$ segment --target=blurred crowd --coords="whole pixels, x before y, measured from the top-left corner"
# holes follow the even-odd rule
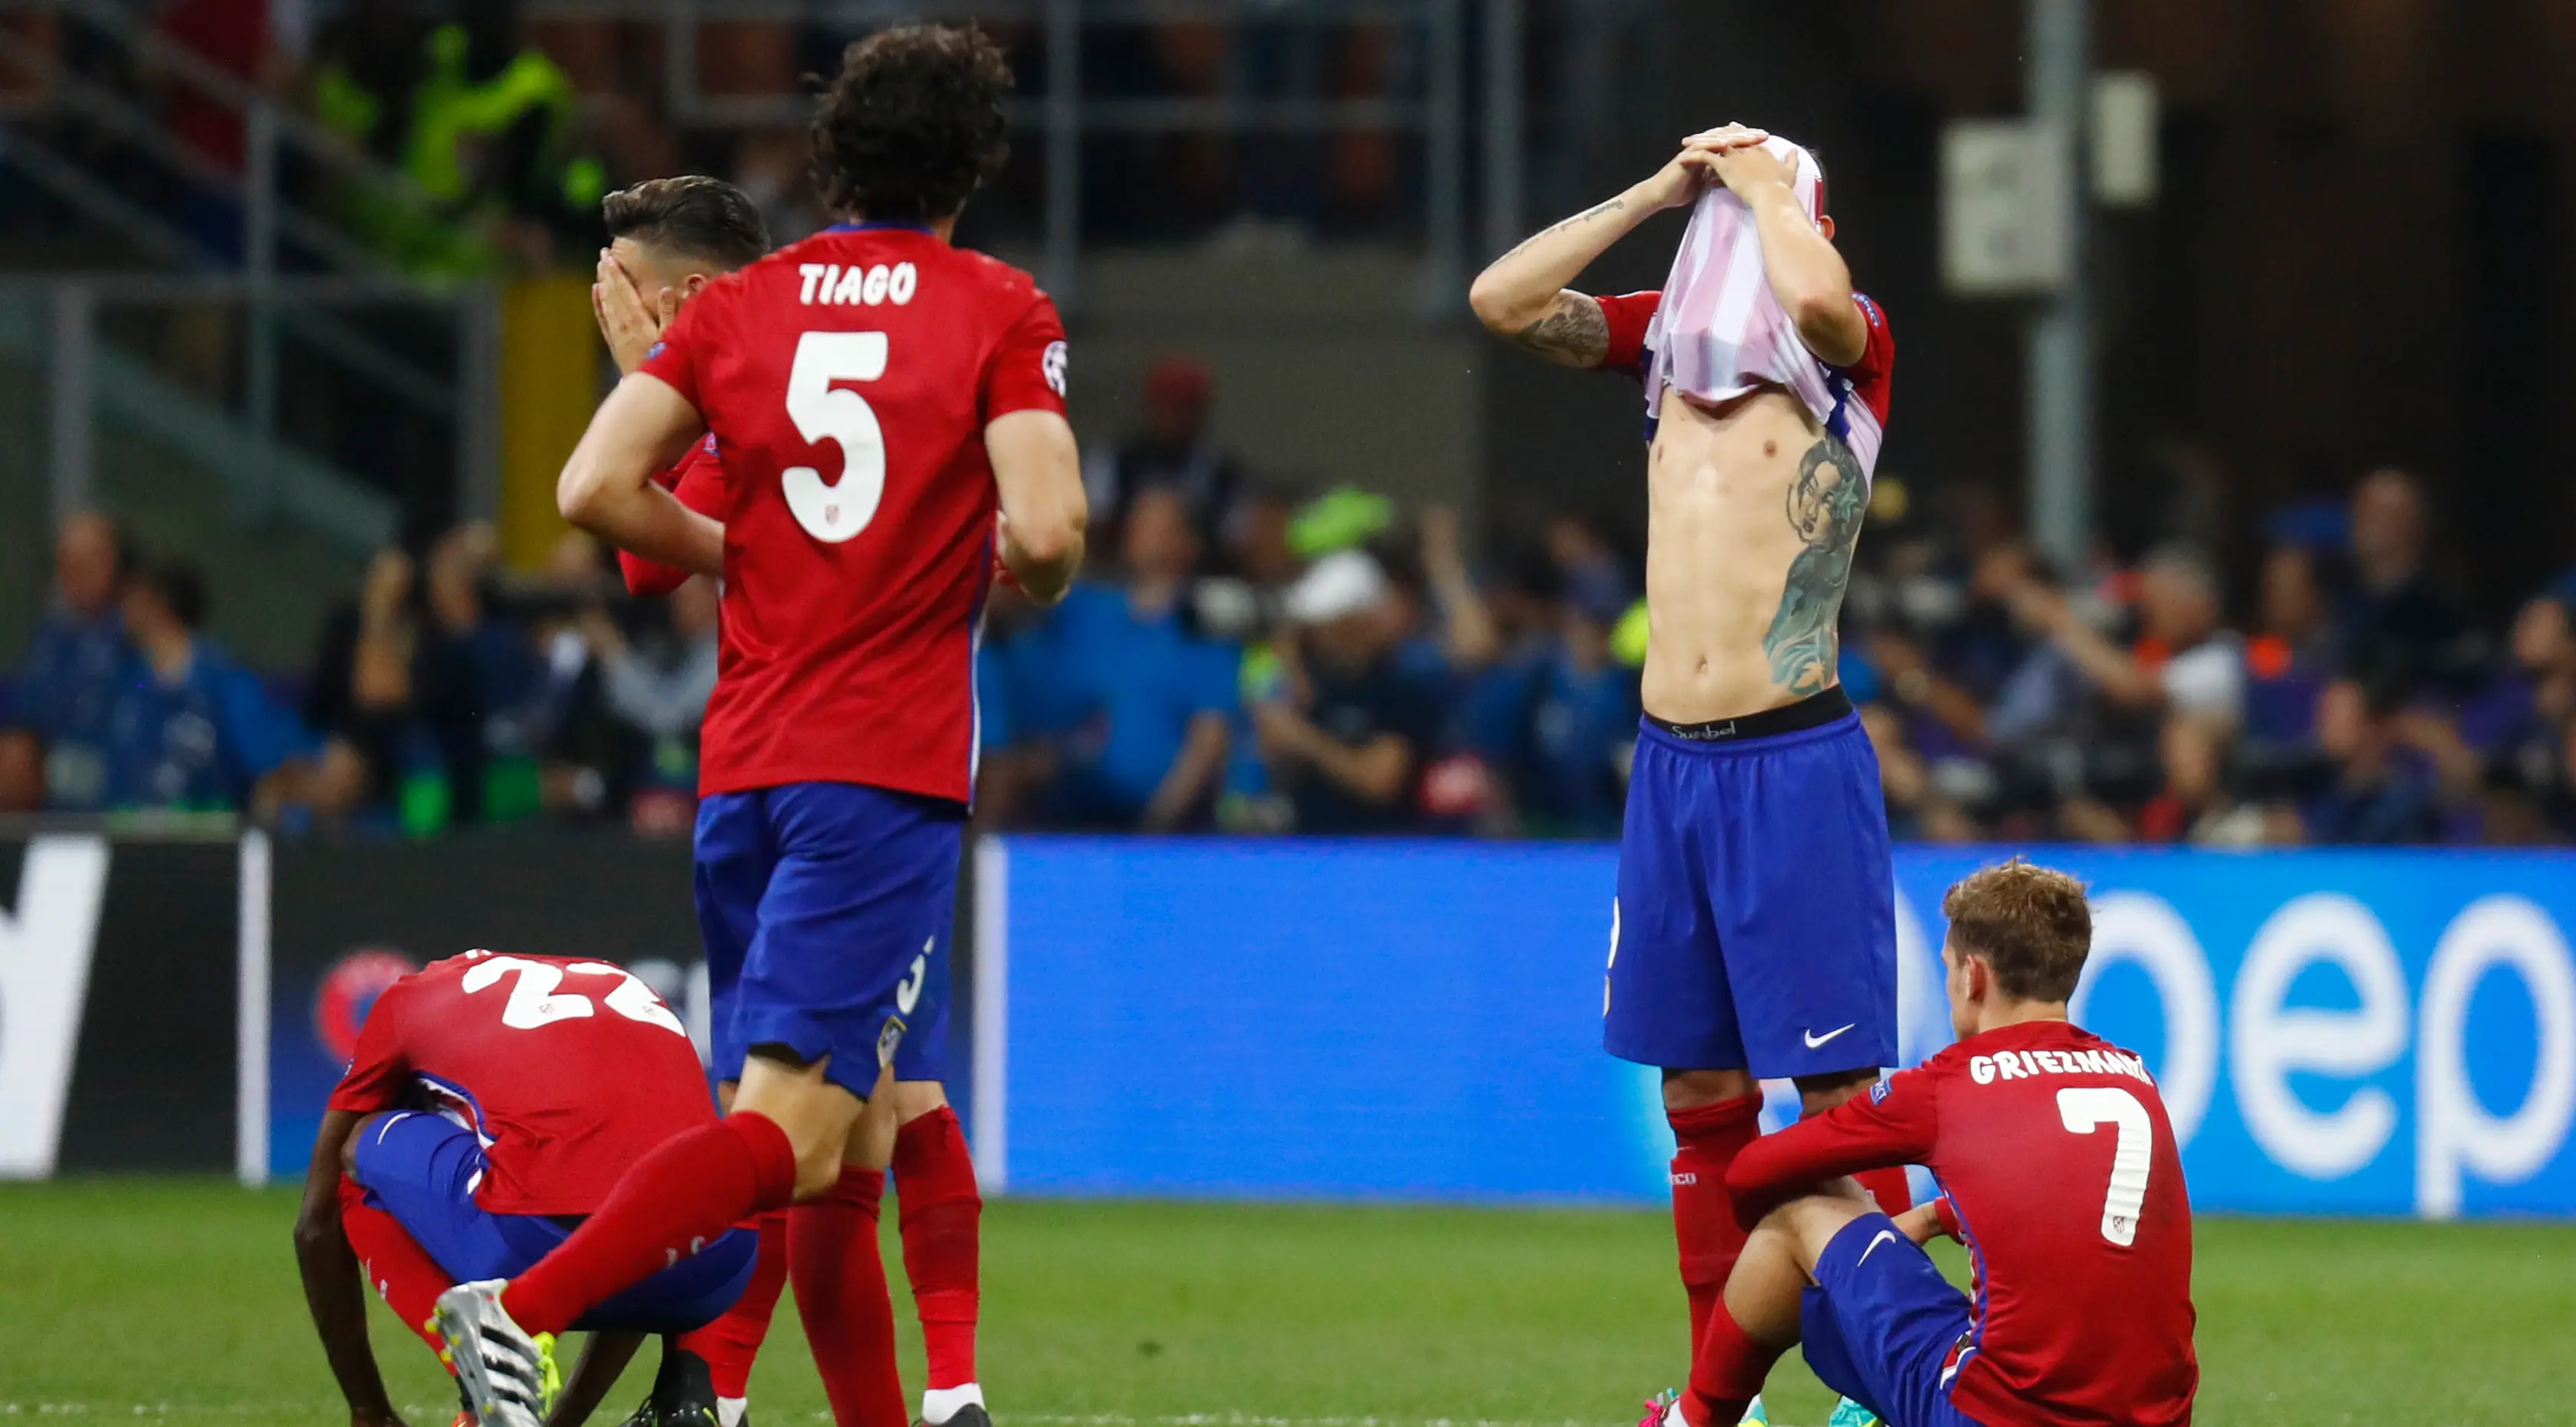
[[[2423,483],[2400,469],[2365,474],[2344,499],[2282,511],[2269,520],[2240,600],[2208,552],[2174,543],[2065,581],[1992,520],[1981,540],[1919,530],[1862,541],[1870,569],[1846,611],[1845,677],[1863,703],[1885,767],[1890,815],[1900,834],[1928,838],[2269,845],[2559,842],[2576,833],[2576,638],[2576,574],[2559,577],[2521,603],[2500,632],[2469,619],[2429,560],[2433,524]]]
[[[2210,844],[2544,842],[2576,835],[2576,574],[2552,583],[2500,618],[2432,568],[2428,493],[2405,471],[2377,470],[2331,501],[2276,513],[2252,551],[2168,543],[2055,571],[2016,535],[1999,496],[1881,482],[1845,612],[1841,670],[1881,752],[1890,818],[1905,837]],[[979,661],[982,819],[1000,827],[1611,836],[1621,818],[1645,638],[1634,533],[1569,510],[1466,534],[1455,511],[1265,480],[1210,438],[1208,375],[1179,359],[1150,373],[1136,430],[1091,454],[1092,577],[1051,612],[996,592]],[[690,813],[697,722],[715,673],[716,595],[700,582],[663,601],[630,601],[597,547],[570,536],[541,571],[501,570],[489,530],[461,526],[381,551],[302,671],[247,671],[204,634],[211,592],[188,565],[134,550],[106,515],[83,514],[58,532],[54,610],[0,696],[0,811],[256,817],[279,825],[407,831],[540,817],[684,829]],[[595,248],[599,192],[628,178],[693,170],[730,174],[752,193],[781,241],[814,228],[795,96],[849,35],[825,22],[731,21],[694,27],[699,124],[675,115],[660,23],[587,14],[527,21],[515,0],[169,0],[134,12],[205,68],[298,105],[407,183],[293,169],[288,192],[402,268],[427,276],[547,268]],[[1276,230],[1290,238],[1384,220],[1404,175],[1388,134],[1352,128],[1319,135],[1093,134],[1085,139],[1086,218],[1130,239]],[[1085,92],[1111,100],[1391,96],[1420,79],[1401,25],[1166,21],[1085,31]],[[9,41],[147,102],[198,172],[246,173],[243,114],[182,66],[129,64],[64,11],[0,17]],[[26,84],[0,94],[17,122],[222,253],[239,256],[244,217],[227,194],[115,147]],[[1023,160],[977,205],[986,222],[1027,219],[1041,189]],[[1045,71],[1033,26],[996,24],[1032,97]]]
[[[1458,513],[1436,506],[1408,512],[1358,489],[1297,490],[1261,479],[1210,437],[1211,381],[1195,362],[1174,358],[1149,373],[1137,429],[1091,453],[1092,573],[1051,611],[996,589],[978,655],[979,821],[992,828],[1615,837],[1622,817],[1646,637],[1633,551],[1594,521],[1561,512],[1471,553]],[[1891,823],[1904,838],[2210,845],[2548,843],[2576,837],[2576,573],[2548,584],[2495,630],[2470,619],[2429,566],[2433,524],[2424,487],[2403,470],[2375,470],[2340,499],[2278,513],[2237,595],[2210,553],[2170,543],[2066,577],[2050,572],[1992,500],[1955,500],[1939,519],[1884,480],[1844,616],[1842,675],[1880,751]],[[379,555],[302,672],[263,679],[203,635],[209,594],[193,570],[134,552],[105,515],[82,514],[59,531],[54,609],[0,701],[0,810],[255,817],[279,825],[413,833],[542,817],[681,833],[693,815],[697,725],[716,673],[717,595],[703,580],[664,600],[631,600],[597,545],[569,534],[540,571],[500,570],[489,530],[466,525]]]
[[[0,811],[98,815],[151,822],[250,818],[286,829],[431,835],[451,827],[537,818],[627,822],[643,832],[684,832],[694,814],[697,729],[715,679],[717,606],[712,584],[694,580],[664,600],[627,601],[615,567],[587,537],[567,536],[543,571],[514,577],[498,569],[488,527],[461,525],[412,550],[380,550],[356,593],[329,617],[311,668],[280,677],[247,670],[204,630],[211,603],[204,578],[187,564],[138,553],[110,517],[92,512],[67,520],[57,536],[53,606],[20,666],[0,688]]]

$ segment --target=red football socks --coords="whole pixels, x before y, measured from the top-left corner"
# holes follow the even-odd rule
[[[1683,1419],[1693,1427],[1737,1427],[1753,1399],[1761,1393],[1769,1370],[1786,1349],[1757,1342],[1740,1327],[1721,1300],[1713,1305],[1693,1363],[1689,1392],[1683,1399]]]
[[[339,1186],[343,1230],[359,1261],[367,1284],[382,1297],[405,1325],[447,1363],[446,1347],[430,1325],[437,1297],[454,1284],[451,1276],[428,1256],[388,1212],[365,1204],[363,1188],[344,1175]]]
[[[787,1211],[773,1208],[748,1222],[759,1233],[759,1250],[753,1274],[741,1297],[722,1317],[682,1338],[682,1346],[707,1361],[717,1396],[721,1399],[745,1398],[750,1372],[768,1331],[787,1278]]]
[[[1731,1160],[1758,1137],[1761,1098],[1755,1095],[1667,1113],[1678,1148],[1671,1162],[1671,1189],[1681,1277],[1689,1299],[1694,1360],[1747,1235],[1737,1224],[1724,1179]]]
[[[893,1315],[878,1238],[883,1173],[872,1169],[847,1167],[835,1187],[819,1198],[797,1205],[788,1212],[788,1264],[800,1317],[838,1427],[908,1427],[908,1411],[896,1364]]]
[[[905,1267],[923,1331],[929,1388],[935,1391],[963,1386],[976,1381],[975,1339],[979,1305],[979,1231],[982,1202],[962,1128],[952,1108],[943,1106],[900,1127],[892,1159]]]
[[[1892,1217],[1906,1212],[1912,1205],[1910,1185],[1906,1170],[1900,1166],[1862,1172],[1854,1177],[1875,1198],[1882,1212]]]
[[[788,1204],[795,1190],[796,1156],[785,1132],[762,1115],[741,1112],[674,1137],[633,1164],[600,1207],[554,1251],[506,1286],[502,1307],[529,1333],[565,1331],[584,1311],[672,1264],[756,1213]]]

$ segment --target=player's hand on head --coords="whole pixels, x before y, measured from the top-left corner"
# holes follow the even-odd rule
[[[1745,147],[1757,147],[1768,142],[1770,135],[1767,130],[1732,122],[1693,134],[1684,140],[1684,151],[1722,152]]]
[[[1787,162],[1764,146],[1761,139],[1749,143],[1730,141],[1702,146],[1695,140],[1693,145],[1706,155],[1705,161],[1716,178],[1740,196],[1750,197],[1756,189],[1773,185],[1790,188],[1794,183],[1794,171]]]
[[[1719,157],[1741,148],[1760,146],[1770,138],[1766,131],[1734,123],[1687,136],[1675,158],[1651,180],[1654,202],[1660,207],[1677,207],[1694,203],[1719,180],[1716,164]]]
[[[661,307],[645,298],[630,273],[605,249],[599,259],[593,290],[594,306],[602,335],[622,374],[630,374],[640,366],[677,306],[675,294],[664,288],[660,295]]]
[[[1646,201],[1657,210],[1687,206],[1694,203],[1703,195],[1714,180],[1707,166],[1706,156],[1687,146],[1644,184]]]

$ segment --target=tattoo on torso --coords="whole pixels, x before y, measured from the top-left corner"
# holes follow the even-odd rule
[[[1838,615],[1849,584],[1855,545],[1868,506],[1868,482],[1855,455],[1843,442],[1828,433],[1804,454],[1787,500],[1787,520],[1805,544],[1788,569],[1780,605],[1763,643],[1775,683],[1801,696],[1818,692],[1835,682],[1839,650]]]

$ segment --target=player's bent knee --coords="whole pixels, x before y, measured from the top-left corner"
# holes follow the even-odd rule
[[[1878,1069],[1870,1068],[1829,1074],[1799,1077],[1794,1081],[1801,1095],[1802,1116],[1819,1114],[1857,1096],[1878,1080]]]
[[[358,1151],[364,1137],[383,1120],[403,1112],[387,1111],[365,1116],[357,1120],[339,1148],[338,1155],[343,1174],[354,1178],[356,1174]]]
[[[787,1137],[797,1163],[796,1194],[801,1200],[822,1193],[839,1181],[845,1149],[862,1103],[846,1089],[825,1078],[826,1061],[798,1065],[792,1058],[769,1053],[771,1048],[755,1046],[734,1100],[733,1113],[757,1114],[773,1122]]]
[[[1663,1101],[1667,1112],[1686,1111],[1758,1094],[1758,1084],[1747,1071],[1728,1069],[1664,1069],[1662,1084]]]
[[[919,1081],[895,1081],[892,1088],[894,1114],[898,1124],[906,1124],[925,1115],[933,1113],[949,1104],[942,1082],[933,1080]]]
[[[1811,1274],[1817,1261],[1834,1236],[1854,1220],[1877,1211],[1876,1203],[1854,1179],[1841,1178],[1819,1186],[1813,1191],[1783,1203],[1766,1216],[1759,1228],[1782,1234],[1790,1244],[1801,1268]]]
[[[799,1201],[811,1199],[830,1191],[841,1179],[844,1169],[844,1155],[839,1144],[823,1144],[810,1151],[799,1151],[796,1163],[795,1198]]]

